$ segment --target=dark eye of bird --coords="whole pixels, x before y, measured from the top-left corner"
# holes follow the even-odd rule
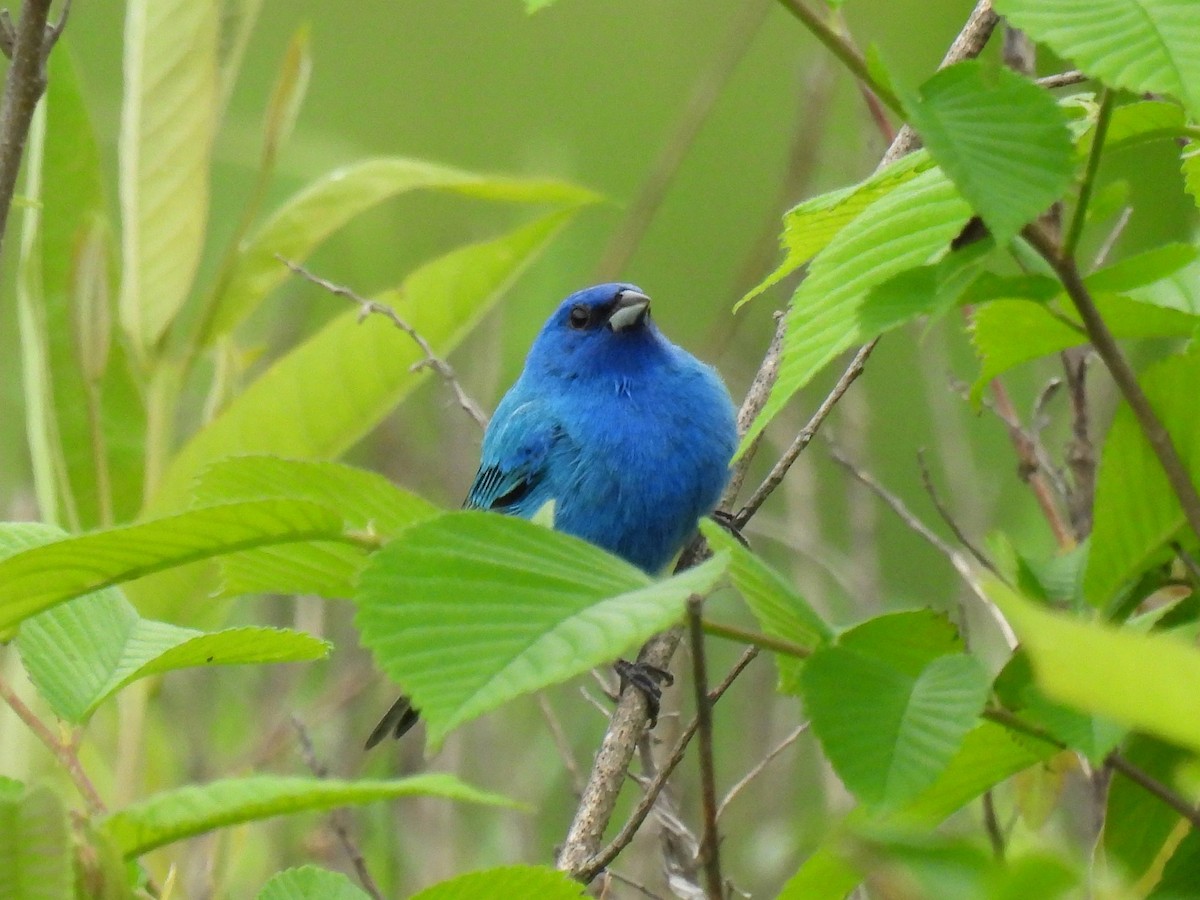
[[[577,305],[572,308],[569,315],[569,323],[571,327],[578,330],[586,327],[590,319],[590,314],[588,309],[582,305]]]

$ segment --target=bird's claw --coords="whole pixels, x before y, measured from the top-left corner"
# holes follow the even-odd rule
[[[725,530],[739,542],[745,549],[750,549],[749,543],[743,534],[740,526],[735,515],[727,511],[717,509],[710,514],[710,518]]]
[[[662,686],[671,686],[675,680],[669,671],[644,662],[630,662],[620,658],[613,666],[620,679],[622,693],[627,686],[631,686],[640,691],[646,702],[650,729],[656,726],[661,704]]]

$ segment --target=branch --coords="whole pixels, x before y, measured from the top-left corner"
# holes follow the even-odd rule
[[[1083,72],[1076,70],[1072,70],[1039,78],[1035,82],[1038,86],[1048,89],[1053,89],[1075,85],[1091,80]]]
[[[447,362],[436,355],[427,340],[401,317],[392,307],[363,297],[349,287],[332,282],[311,272],[303,266],[276,253],[276,258],[294,273],[333,294],[357,304],[360,308],[359,321],[363,322],[370,314],[380,314],[387,318],[416,343],[424,358],[412,366],[412,371],[428,368],[433,370],[452,390],[460,407],[482,428],[486,428],[488,418],[481,408],[464,390],[454,370]]]
[[[88,776],[82,767],[74,744],[59,740],[50,729],[21,699],[14,690],[4,679],[0,677],[0,696],[21,720],[50,751],[64,768],[87,805],[89,812],[95,815],[103,815],[106,811],[106,807]]]
[[[1061,255],[1060,251],[1039,227],[1030,225],[1021,233],[1054,270],[1079,314],[1089,338],[1136,417],[1147,441],[1156,455],[1179,502],[1187,522],[1194,533],[1200,536],[1200,498],[1185,466],[1168,432],[1142,390],[1136,376],[1097,309],[1089,291],[1082,278],[1073,257]]]
[[[867,360],[878,342],[878,337],[859,349],[842,375],[807,423],[764,480],[735,516],[735,524],[740,527],[745,525],[783,480],[791,466],[817,433],[826,418],[851,385],[863,371]]]
[[[998,21],[998,17],[992,7],[992,0],[979,0],[965,24],[940,63],[939,69],[947,67],[963,60],[976,57],[987,43]],[[902,128],[880,163],[881,168],[917,149],[922,144],[915,130],[906,124]]]
[[[365,891],[375,900],[386,900],[370,872],[361,850],[351,836],[344,820],[345,808],[333,810],[329,817],[330,824],[339,842],[348,856]],[[322,780],[328,776],[328,766],[319,760],[310,736],[302,721],[297,716],[291,716],[291,722],[297,734],[302,758],[314,776]]]
[[[701,776],[701,796],[704,821],[699,857],[705,873],[706,888],[710,900],[723,900],[724,892],[719,859],[719,843],[713,750],[713,728],[711,703],[708,696],[706,663],[701,615],[702,599],[699,595],[691,595],[687,605],[688,628],[693,666],[693,679],[696,698],[699,735],[699,760]]]
[[[748,785],[752,781],[761,774],[770,763],[809,729],[810,723],[806,721],[798,726],[778,744],[741,779],[731,788],[721,802],[717,810],[717,817],[718,821],[729,805]]]
[[[886,107],[899,117],[903,118],[904,114],[900,101],[888,87],[877,80],[869,70],[865,60],[853,46],[840,35],[823,19],[809,8],[800,0],[779,0],[780,4],[804,25],[830,52],[834,54],[859,81],[870,89]]]
[[[0,48],[11,60],[5,81],[3,96],[0,100],[0,248],[3,243],[19,170],[33,116],[47,83],[46,64],[50,53],[65,27],[70,6],[69,0],[63,4],[59,21],[53,26],[47,25],[51,0],[24,0],[18,24],[14,27],[6,14],[0,25]]]
[[[669,778],[684,757],[686,749],[699,727],[698,719],[694,718],[681,734],[672,750],[651,781],[623,827],[609,844],[581,863],[578,870],[565,869],[561,855],[557,867],[568,872],[571,876],[584,883],[591,882],[630,843],[651,810]],[[708,694],[710,703],[715,704],[734,681],[758,654],[758,648],[750,647],[740,657],[721,684]]]

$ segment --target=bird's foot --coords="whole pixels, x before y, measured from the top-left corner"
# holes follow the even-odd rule
[[[734,514],[723,510],[715,510],[710,514],[710,518],[735,538],[745,549],[751,549],[748,541],[743,534],[741,528]]]
[[[620,679],[622,693],[627,686],[632,686],[642,694],[646,702],[649,725],[651,729],[656,725],[661,705],[662,686],[670,686],[674,681],[673,675],[665,669],[642,662],[630,662],[621,658],[613,665]]]

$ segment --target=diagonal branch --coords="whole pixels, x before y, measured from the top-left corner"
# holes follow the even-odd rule
[[[50,53],[65,27],[70,5],[65,2],[58,22],[52,26],[47,24],[51,0],[24,0],[19,21],[14,27],[6,12],[0,23],[0,48],[11,61],[5,80],[3,95],[0,99],[0,248],[3,243],[19,170],[33,116],[47,83],[46,64]]]

